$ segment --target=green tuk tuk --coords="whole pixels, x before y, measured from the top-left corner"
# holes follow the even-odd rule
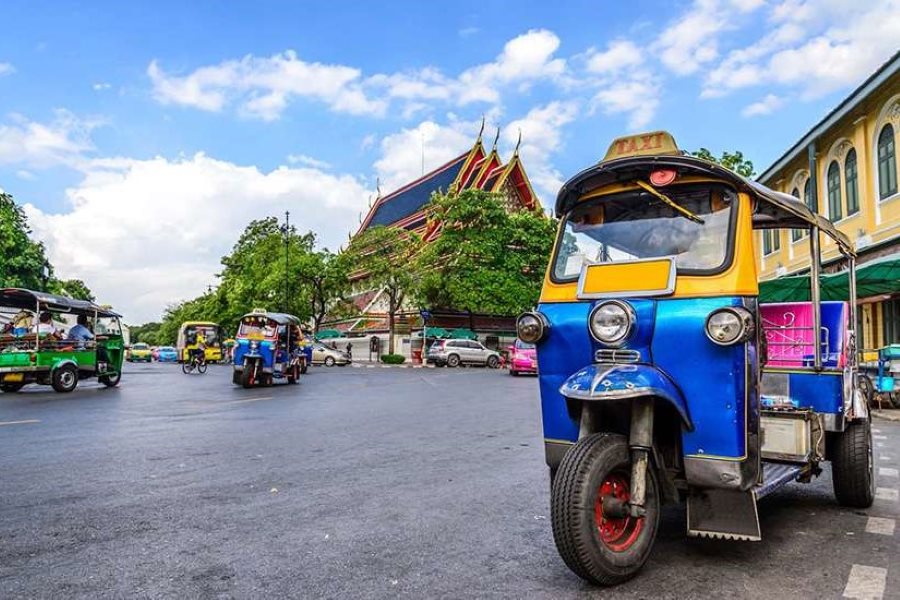
[[[112,388],[119,383],[124,355],[124,343],[119,315],[94,303],[41,292],[15,288],[0,289],[0,390],[7,393],[17,392],[28,383],[51,385],[55,391],[64,393],[73,391],[81,379],[97,377],[100,383]]]

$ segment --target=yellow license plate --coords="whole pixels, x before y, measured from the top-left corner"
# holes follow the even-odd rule
[[[3,380],[5,382],[22,382],[24,379],[24,375],[21,373],[10,373],[4,375]]]

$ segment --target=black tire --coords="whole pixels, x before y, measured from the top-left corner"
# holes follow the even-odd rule
[[[659,516],[659,495],[655,472],[648,468],[645,505],[646,513],[639,519],[628,516],[621,519],[604,519],[600,501],[600,487],[629,497],[631,460],[626,438],[619,434],[599,433],[584,438],[567,451],[551,483],[551,519],[555,543],[563,560],[572,571],[587,581],[604,586],[616,585],[629,579],[638,573],[650,555],[657,532]]]
[[[240,381],[243,388],[248,389],[254,386],[257,382],[253,381],[252,376],[255,365],[249,363],[245,363],[242,371]]]
[[[290,369],[289,373],[287,376],[287,380],[288,384],[295,384],[299,383],[300,369],[299,365],[293,365]]]
[[[0,391],[7,393],[15,393],[19,391],[24,387],[25,383],[23,382],[16,382],[12,383],[4,383],[0,384]]]
[[[71,392],[76,388],[78,381],[78,371],[74,364],[65,364],[54,370],[51,376],[51,385],[56,392],[63,393],[67,393]]]
[[[181,366],[184,374],[190,374],[193,369],[193,364],[189,361],[185,361],[184,363],[183,361]]]
[[[455,354],[450,354],[447,358],[446,365],[451,368],[457,368],[460,364],[460,357]]]
[[[201,362],[197,364],[197,369],[198,373],[203,374],[207,373],[207,365],[205,362]]]
[[[487,360],[486,365],[488,368],[494,369],[498,368],[499,364],[499,360],[497,356],[493,355],[489,356]]]
[[[852,421],[845,431],[836,435],[832,446],[832,476],[834,492],[838,502],[843,506],[855,508],[868,508],[873,504],[875,491],[874,462],[872,444],[871,421]]]
[[[118,385],[121,379],[121,371],[113,375],[103,375],[98,377],[98,381],[107,387],[114,387]]]
[[[324,365],[327,367],[333,367],[335,364],[335,358],[331,356],[326,356],[324,360]]]
[[[519,372],[512,369],[511,370],[510,368],[509,373],[511,376],[518,376],[519,374]]]
[[[303,361],[300,370],[301,375],[306,374],[308,370],[308,363],[305,361]]]
[[[891,405],[895,408],[900,408],[900,394],[892,392],[893,393],[886,394],[888,400]]]

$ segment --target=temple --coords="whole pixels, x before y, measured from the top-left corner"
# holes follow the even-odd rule
[[[543,210],[530,182],[518,152],[519,143],[507,163],[503,162],[497,149],[498,132],[490,151],[486,150],[480,133],[471,148],[417,179],[375,200],[354,237],[375,226],[394,227],[417,233],[428,243],[440,235],[441,224],[429,219],[429,203],[434,193],[456,193],[470,188],[502,194],[509,210]],[[326,319],[324,327],[344,335],[367,334],[386,334],[388,330],[386,304],[379,289],[369,289],[366,285],[365,274],[359,274],[354,284],[355,293],[350,299],[359,313],[348,319]],[[429,325],[453,327],[482,332],[512,333],[512,319],[493,316],[451,312],[436,317],[438,321]],[[398,316],[398,333],[408,339],[412,330],[421,327],[418,309]]]

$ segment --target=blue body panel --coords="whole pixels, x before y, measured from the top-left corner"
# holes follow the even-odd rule
[[[694,430],[682,429],[684,454],[710,457],[743,458],[746,454],[747,410],[758,410],[757,400],[747,387],[748,373],[753,373],[755,357],[751,343],[725,347],[714,344],[705,335],[705,321],[711,311],[721,307],[743,305],[741,297],[715,297],[682,299],[628,299],[636,314],[636,327],[624,347],[640,352],[640,361],[655,369],[620,370],[618,376],[623,386],[627,380],[635,387],[648,383],[650,377],[656,377],[657,386],[664,380],[672,385],[665,387],[674,398],[681,398],[684,406],[682,412],[693,422]],[[593,365],[594,352],[606,346],[595,341],[588,332],[588,313],[600,301],[540,304],[539,309],[547,318],[551,325],[547,338],[537,345],[545,438],[577,442],[579,425],[569,414],[560,388],[573,374]]]
[[[798,408],[810,408],[817,412],[835,414],[843,412],[843,377],[839,375],[830,375],[811,373],[791,373],[789,379],[790,399],[797,401]]]
[[[245,358],[258,357],[262,358],[262,365],[264,369],[272,369],[274,362],[273,344],[271,341],[261,340],[256,350],[250,351],[250,340],[243,338],[236,339],[233,355],[233,364],[236,366],[242,366]]]

